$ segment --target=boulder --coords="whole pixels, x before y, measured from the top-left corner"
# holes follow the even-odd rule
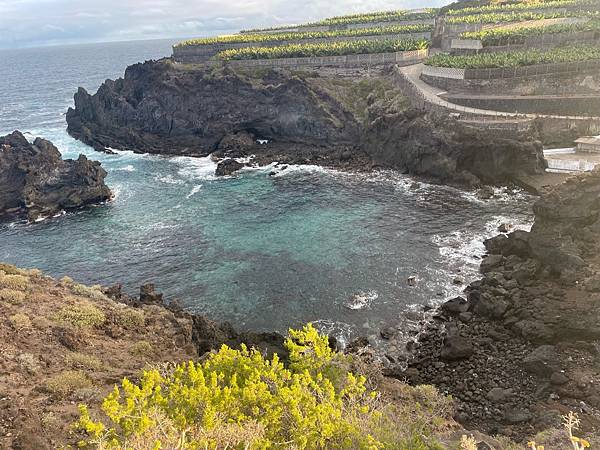
[[[229,176],[236,172],[245,166],[241,163],[233,159],[225,159],[219,163],[216,169],[215,174],[218,176]]]
[[[466,299],[461,297],[457,297],[447,301],[441,305],[441,310],[446,313],[454,315],[467,312],[469,308],[469,304]]]
[[[441,355],[441,359],[445,361],[455,361],[469,358],[473,354],[474,350],[473,344],[468,339],[458,335],[450,335],[445,337]]]
[[[100,203],[111,199],[111,192],[104,182],[107,174],[98,162],[89,160],[83,154],[76,160],[63,160],[59,151],[51,142],[37,137],[31,145],[20,132],[16,131],[8,135],[0,138],[0,218],[24,217],[31,220],[55,215],[63,211],[73,210],[88,205]]]
[[[543,345],[538,347],[527,355],[523,360],[523,368],[529,372],[540,377],[548,378],[555,372],[560,370],[560,365],[558,361],[556,346],[550,345]]]

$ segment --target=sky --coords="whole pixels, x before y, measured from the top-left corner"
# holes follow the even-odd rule
[[[0,0],[0,48],[13,48],[82,43],[205,36],[232,33],[240,29],[311,21],[326,17],[349,13],[393,9],[405,9],[440,6],[450,2],[445,0],[429,0],[425,3],[418,0],[143,0]]]

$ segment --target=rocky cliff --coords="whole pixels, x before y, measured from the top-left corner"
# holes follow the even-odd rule
[[[543,195],[534,206],[535,222],[530,232],[520,231],[500,235],[485,242],[488,253],[481,265],[483,279],[469,285],[463,298],[456,298],[443,305],[435,321],[427,326],[408,370],[403,373],[416,383],[430,382],[453,394],[459,401],[459,420],[487,431],[523,437],[534,427],[540,429],[560,423],[560,414],[573,409],[582,416],[586,432],[598,433],[600,429],[600,369],[600,355],[596,343],[600,337],[600,170],[572,178]]]
[[[476,183],[485,182],[503,182],[518,173],[536,173],[543,167],[542,148],[531,136],[484,133],[459,124],[455,121],[412,111],[405,111],[407,104],[398,90],[385,81],[386,75],[371,78],[343,79],[313,74],[295,74],[283,71],[243,72],[230,69],[203,69],[174,65],[167,60],[129,66],[123,79],[106,81],[94,96],[81,89],[75,94],[75,107],[67,112],[68,131],[71,135],[101,151],[109,151],[113,148],[160,154],[181,154],[203,156],[213,153],[221,157],[257,156],[257,162],[311,163],[356,170],[369,170],[374,166],[388,167],[445,181]]]
[[[0,138],[0,217],[25,217],[30,220],[53,215],[65,210],[72,210],[86,205],[103,202],[111,198],[111,192],[104,182],[106,174],[98,162],[88,160],[83,154],[76,160],[62,160],[60,153],[52,143],[44,139],[36,138],[32,145],[20,132],[16,131],[11,134]]]

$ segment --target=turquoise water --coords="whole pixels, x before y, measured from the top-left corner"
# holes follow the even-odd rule
[[[0,82],[0,134],[19,129],[29,137],[40,136],[53,140],[66,158],[83,153],[102,162],[109,174],[107,181],[116,198],[108,204],[30,224],[14,223],[0,225],[0,260],[27,267],[37,267],[57,277],[68,275],[84,283],[121,284],[133,294],[141,283],[151,281],[170,298],[179,298],[188,309],[232,322],[237,327],[281,330],[310,321],[343,337],[358,334],[375,334],[381,326],[400,322],[405,313],[460,293],[461,287],[451,284],[456,275],[467,280],[474,278],[483,248],[480,239],[493,234],[497,225],[508,220],[525,228],[530,220],[530,199],[525,195],[500,192],[496,199],[484,202],[467,193],[452,188],[427,184],[391,172],[368,175],[345,174],[313,167],[291,167],[270,177],[271,168],[247,169],[235,178],[214,178],[215,164],[208,158],[170,158],[122,152],[116,155],[102,155],[66,135],[64,115],[79,84],[94,92],[104,79],[118,77],[131,62],[168,54],[170,41],[156,41],[0,52],[0,59],[7,61],[8,72]],[[417,287],[408,286],[407,278],[417,276]]]

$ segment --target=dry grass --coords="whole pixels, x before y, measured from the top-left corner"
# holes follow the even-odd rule
[[[130,353],[136,356],[146,357],[153,353],[153,346],[147,341],[143,340],[135,343],[130,349]]]
[[[13,290],[23,291],[27,290],[29,284],[29,280],[27,276],[16,274],[8,274],[4,271],[0,271],[0,288],[5,288]]]
[[[5,288],[1,288],[0,291],[0,300],[14,305],[19,305],[25,301],[26,295],[24,292],[17,290]]]
[[[29,275],[29,271],[28,271],[24,269],[17,268],[16,266],[4,263],[0,263],[0,271],[4,272],[5,274],[12,275],[21,275],[25,276]]]
[[[86,374],[80,371],[72,370],[66,370],[48,379],[45,384],[47,391],[57,398],[62,399],[67,397],[80,389],[84,389],[92,387],[92,383]]]
[[[93,370],[97,370],[101,369],[102,365],[101,360],[96,357],[92,355],[87,354],[78,352],[73,352],[65,356],[65,363],[73,368],[78,369]]]
[[[56,320],[64,324],[68,324],[78,328],[89,328],[98,327],[105,323],[106,317],[104,312],[89,302],[79,301],[78,303],[63,307],[56,315]]]
[[[26,314],[18,313],[9,317],[9,321],[11,325],[16,331],[20,331],[29,328],[31,328],[32,324],[30,318]]]

